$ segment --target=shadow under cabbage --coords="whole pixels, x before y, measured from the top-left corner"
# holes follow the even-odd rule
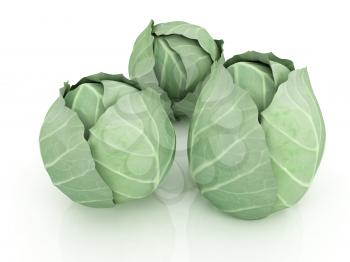
[[[246,221],[237,219],[221,212],[214,207],[198,193],[192,204],[187,227],[188,238],[191,261],[210,262],[215,261],[220,257],[227,261],[253,262],[294,261],[299,261],[302,249],[302,218],[296,207],[273,214],[263,219],[259,220]]]
[[[147,198],[119,205],[114,208],[104,209],[97,209],[81,206],[74,204],[66,211],[63,217],[60,240],[63,261],[82,261],[86,262],[93,261],[139,261],[145,258],[155,262],[160,261],[167,261],[171,257],[174,244],[174,228],[167,207],[155,197],[152,196]]]

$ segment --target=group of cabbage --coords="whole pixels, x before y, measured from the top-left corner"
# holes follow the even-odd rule
[[[125,201],[147,197],[157,188],[174,161],[176,135],[172,123],[186,117],[191,120],[188,138],[188,157],[191,174],[201,193],[220,210],[242,219],[258,219],[294,204],[304,195],[313,179],[323,154],[325,141],[325,128],[320,109],[312,90],[306,68],[295,70],[292,61],[279,58],[271,53],[246,52],[225,61],[222,48],[223,42],[213,39],[204,28],[183,22],[172,22],[155,25],[152,21],[136,40],[129,62],[129,80],[122,75],[112,75],[101,73],[85,77],[74,85],[64,84],[59,96],[47,113],[40,134],[40,147],[43,161],[54,185],[75,202],[92,207],[109,207]]]

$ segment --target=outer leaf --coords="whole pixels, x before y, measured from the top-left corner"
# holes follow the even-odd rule
[[[272,72],[273,78],[275,82],[276,87],[277,87],[288,79],[288,76],[291,70],[287,67],[282,64],[271,60],[270,63],[270,67]]]
[[[173,102],[173,106],[172,106],[174,113],[175,117],[179,118],[184,116],[190,119],[192,116],[198,97],[201,91],[206,79],[202,74],[199,78],[200,80],[194,88],[193,92],[188,92],[184,98],[182,100]],[[214,40],[216,41],[218,46],[220,46],[221,50],[222,50],[223,41],[221,40]],[[223,53],[222,54],[218,62],[218,63],[222,63],[224,62],[224,58]],[[205,75],[209,75],[210,71],[207,71]],[[199,70],[202,72],[205,70]]]
[[[167,94],[164,90],[157,86],[157,87],[152,88],[152,90],[159,94],[161,100],[162,106],[163,110],[164,109],[168,116],[171,121],[175,121],[175,118],[174,113],[172,107],[172,102]]]
[[[138,89],[131,85],[124,82],[109,80],[103,80],[102,82],[101,80],[104,90],[103,97],[102,99],[104,107],[107,108],[113,105],[118,99],[119,98],[127,94],[133,93],[138,91]]]
[[[231,75],[235,84],[248,92],[254,101],[258,108],[259,112],[263,110],[269,105],[272,100],[277,88],[274,81],[271,70],[268,66],[259,63],[249,62],[239,62],[232,65],[227,68]]]
[[[97,170],[112,189],[114,194],[114,199],[117,203],[132,199],[143,198],[152,193],[158,185],[170,166],[174,157],[175,147],[175,137],[174,130],[169,119],[163,109],[160,97],[160,93],[148,88],[141,92],[133,93],[123,96],[101,116],[96,125],[91,129],[89,142],[94,159],[96,163]]]
[[[46,116],[40,134],[40,148],[43,161],[53,183],[65,194],[74,201],[87,206],[96,207],[109,207],[114,205],[111,190],[101,178],[95,169],[95,165],[88,144],[83,135],[84,131],[84,127],[77,114],[65,106],[64,100],[61,95],[52,106]]]
[[[107,80],[116,81],[124,83],[129,85],[134,86],[139,89],[137,83],[137,82],[128,79],[122,74],[109,74],[101,72],[96,74],[95,74],[85,77],[80,80],[76,84],[72,86],[72,90],[73,89],[82,84],[87,83],[102,83],[102,81]]]
[[[85,77],[81,79],[75,84],[71,86],[67,83],[65,83],[65,86],[60,91],[63,96],[65,96],[69,91],[73,90],[82,84],[89,83],[98,83],[102,84],[103,81],[108,80],[121,82],[129,85],[135,87],[135,88],[140,90],[140,88],[137,82],[127,79],[124,75],[120,74],[109,74],[102,72]]]
[[[216,61],[220,59],[222,52],[221,48],[217,44],[215,41],[204,28],[184,22],[180,21],[174,21],[176,22],[171,22],[159,24],[155,26],[153,31],[157,36],[164,35],[181,35],[191,39],[197,40],[200,45],[210,56],[213,61]]]
[[[266,137],[272,160],[274,172],[278,181],[278,202],[275,207],[276,210],[290,206],[298,201],[304,194],[309,187],[312,180],[319,165],[324,150],[325,138],[325,128],[320,109],[312,90],[306,68],[289,73],[288,81],[280,86],[271,104],[262,114],[262,125],[265,131]]]
[[[188,145],[191,172],[200,189],[202,194],[221,210],[239,218],[250,219],[260,218],[269,215],[276,200],[276,183],[272,170],[270,160],[263,130],[259,124],[257,108],[247,92],[233,85],[232,77],[223,66],[215,64],[203,88],[196,105],[191,124]]]
[[[86,84],[101,84],[103,88],[103,94],[102,101],[104,108],[108,108],[110,106],[115,103],[118,98],[126,94],[140,90],[139,84],[135,81],[127,79],[124,75],[120,74],[109,74],[102,72],[85,77],[80,80],[74,85],[71,86],[66,83],[64,88],[61,91],[62,94],[67,95],[67,93],[72,91],[81,85]]]
[[[95,124],[97,120],[100,116],[105,110],[102,101],[103,89],[101,84],[95,83],[86,83],[79,85],[79,87],[67,93],[65,97],[66,106],[71,109],[78,114],[79,118],[84,125],[85,129],[85,137],[89,136],[88,135],[88,130]]]
[[[142,87],[153,86],[157,86],[158,84],[155,73],[153,69],[155,65],[155,62],[153,50],[153,44],[154,38],[152,34],[153,26],[153,21],[151,21],[144,31],[139,35],[134,44],[133,50],[129,62],[129,74],[130,78],[136,80]]]
[[[292,61],[287,59],[282,59],[276,56],[272,53],[261,53],[254,51],[249,51],[242,54],[236,55],[229,59],[224,64],[227,68],[236,63],[241,62],[256,62],[264,64],[270,67],[271,69],[274,80],[276,87],[277,87],[282,83],[287,80],[289,72],[294,70],[294,65]]]
[[[155,70],[160,86],[166,91],[168,95],[171,99],[178,100],[184,97],[186,93],[186,70],[179,56],[169,45],[166,40],[160,37],[155,40],[154,50],[155,52]]]
[[[235,63],[240,62],[248,61],[253,62],[258,62],[269,65],[271,61],[276,62],[286,67],[291,71],[295,69],[292,61],[287,59],[282,59],[276,56],[272,53],[271,52],[267,53],[262,53],[254,51],[247,51],[247,52],[237,55],[234,56],[226,61],[224,65],[227,67]]]
[[[165,37],[165,39],[171,48],[179,55],[184,66],[186,71],[186,92],[193,92],[200,81],[202,81],[209,72],[212,64],[212,61],[209,55],[199,46],[197,41],[180,36],[176,35],[172,35]]]
[[[85,137],[88,138],[90,128],[95,124],[97,120],[105,110],[108,107],[115,103],[119,97],[130,92],[135,92],[139,90],[138,84],[134,81],[129,80],[120,74],[116,75],[107,74],[103,72],[85,77],[78,81],[75,85],[71,86],[67,84],[65,86],[61,91],[66,102],[66,106],[70,108],[77,113],[85,128]]]
[[[280,59],[272,53],[261,53],[253,51],[249,51],[239,55],[234,56],[225,62],[225,67],[227,67],[231,74],[234,80],[234,83],[238,85],[249,93],[257,105],[260,112],[266,108],[270,103],[279,85],[287,80],[289,72],[295,68],[292,61],[285,59]]]

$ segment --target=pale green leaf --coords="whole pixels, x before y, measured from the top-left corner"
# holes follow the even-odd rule
[[[87,136],[89,129],[95,124],[97,120],[100,116],[105,110],[103,105],[102,100],[103,89],[101,84],[93,83],[83,83],[73,90],[68,92],[64,99],[65,99],[66,105],[68,107],[78,114],[79,118],[84,125],[85,129],[85,136]]]
[[[158,185],[171,165],[175,150],[175,136],[173,128],[163,108],[160,97],[160,93],[148,88],[141,92],[131,93],[122,97],[102,115],[96,124],[90,131],[89,144],[96,163],[96,167],[100,174],[112,189],[114,194],[114,199],[117,203],[132,199],[144,198],[152,193]]]
[[[172,49],[178,54],[185,68],[186,72],[186,92],[193,92],[198,83],[204,79],[206,75],[210,72],[210,68],[212,63],[210,56],[199,46],[197,41],[180,36],[176,35],[171,35],[164,38]]]
[[[107,80],[103,80],[102,83],[104,91],[102,100],[103,102],[104,107],[107,108],[111,106],[121,97],[125,95],[131,93],[139,91],[135,87],[123,82],[117,81]]]
[[[94,74],[83,78],[74,85],[70,87],[66,82],[65,88],[61,89],[61,94],[67,96],[71,92],[72,92],[76,89],[81,85],[86,84],[99,84],[103,87],[103,91],[102,102],[105,108],[107,108],[116,102],[117,99],[127,93],[136,91],[140,90],[139,84],[135,81],[127,79],[124,75],[120,74],[107,74],[102,72],[100,73]]]
[[[272,53],[261,53],[253,51],[249,51],[242,54],[233,56],[233,57],[225,62],[225,66],[230,72],[234,80],[234,83],[245,90],[250,94],[257,106],[260,112],[264,110],[270,103],[280,84],[287,80],[289,72],[295,68],[292,61],[285,59],[280,59]]]
[[[277,87],[288,79],[288,76],[290,72],[290,69],[281,63],[275,62],[271,60],[269,64],[270,64],[271,69],[274,81],[275,81],[275,86]]]
[[[95,164],[91,154],[89,146],[83,135],[84,133],[84,127],[77,114],[67,107],[66,108],[64,99],[60,96],[52,106],[46,116],[40,134],[40,149],[43,161],[53,183],[65,194],[74,201],[84,205],[95,207],[109,207],[114,205],[113,200],[112,193],[110,189],[101,178],[95,169]]]
[[[224,65],[228,68],[236,63],[243,62],[250,62],[262,64],[268,66],[271,70],[277,91],[278,86],[282,83],[287,80],[289,72],[294,70],[294,65],[292,61],[287,59],[282,59],[276,56],[272,53],[262,53],[254,51],[249,51],[242,54],[236,55],[226,61]]]
[[[164,35],[179,35],[184,36],[190,39],[197,40],[199,44],[210,56],[213,61],[216,61],[220,59],[222,52],[221,47],[219,47],[215,41],[204,28],[184,22],[180,21],[174,21],[176,22],[171,22],[159,24],[154,27],[154,32],[157,36]]]
[[[186,93],[186,70],[181,59],[177,53],[172,49],[164,38],[159,37],[155,39],[154,51],[155,55],[155,70],[160,87],[163,88],[171,99],[178,100],[182,99]]]
[[[199,187],[202,194],[221,210],[239,218],[252,219],[260,218],[269,215],[276,200],[276,182],[272,170],[264,133],[258,121],[258,111],[248,93],[238,87],[234,87],[232,79],[228,71],[221,65],[215,64],[199,96],[193,115],[188,140],[190,167],[192,175]]]
[[[135,80],[143,87],[154,86],[159,85],[154,72],[155,60],[153,50],[153,44],[154,38],[152,34],[153,26],[153,21],[151,21],[144,31],[139,35],[134,44],[131,56],[129,62],[129,75],[131,79]]]
[[[227,68],[231,75],[235,84],[248,92],[254,101],[257,106],[259,112],[265,109],[270,103],[275,93],[277,88],[275,85],[271,70],[268,66],[261,64],[253,62],[239,62],[235,63]]]
[[[313,179],[320,162],[323,153],[325,141],[325,128],[321,113],[316,99],[312,91],[307,71],[306,69],[300,69],[290,73],[287,81],[281,84],[271,104],[262,114],[262,125],[265,131],[267,143],[269,148],[273,165],[273,169],[278,182],[278,202],[274,209],[281,209],[293,205],[302,197],[309,187]]]
[[[225,67],[227,67],[235,63],[240,62],[259,62],[264,64],[269,65],[271,61],[277,62],[278,63],[284,66],[289,69],[289,71],[295,70],[294,69],[294,65],[292,61],[287,59],[282,59],[276,56],[272,53],[262,53],[254,51],[247,51],[247,52],[237,55],[236,55],[229,59],[225,62]]]
[[[71,87],[66,85],[65,94],[69,91],[73,90],[82,84],[89,83],[98,83],[102,84],[102,81],[108,80],[121,82],[133,86],[138,89],[138,84],[134,81],[128,79],[121,74],[109,74],[101,72],[96,74],[95,74],[84,77]]]

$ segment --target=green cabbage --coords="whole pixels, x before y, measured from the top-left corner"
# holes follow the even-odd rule
[[[272,53],[264,54],[253,52],[248,52],[229,59],[224,65],[214,64],[211,71],[204,84],[193,114],[188,139],[188,152],[192,176],[198,185],[202,194],[222,211],[243,219],[255,219],[265,217],[273,212],[293,205],[304,195],[310,185],[322,158],[325,141],[325,128],[320,109],[313,93],[306,68],[295,70],[292,61],[277,58]]]
[[[222,41],[216,41],[210,36],[206,30],[198,26],[183,22],[172,22],[155,25],[152,20],[144,31],[136,39],[129,63],[129,73],[130,77],[138,82],[142,87],[153,86],[159,86],[166,91],[169,97],[173,102],[174,115],[179,116],[184,115],[191,116],[194,107],[196,98],[199,93],[198,87],[203,80],[210,71],[210,67],[214,61],[223,60],[222,51]]]
[[[147,89],[140,91],[138,86],[135,82],[128,80],[121,75],[110,75],[101,73],[84,78],[71,87],[67,82],[60,92],[60,96],[51,107],[45,118],[40,134],[40,149],[45,167],[50,176],[53,183],[65,194],[75,202],[92,207],[108,207],[127,200],[143,198],[151,194],[157,187],[171,165],[174,157],[175,149],[175,137],[174,130],[166,112],[170,110],[170,102],[165,100],[160,89]]]

